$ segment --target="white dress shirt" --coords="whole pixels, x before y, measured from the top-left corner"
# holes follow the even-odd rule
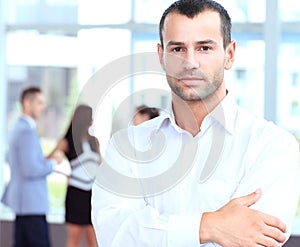
[[[113,136],[108,145],[104,161],[99,168],[97,178],[92,190],[92,219],[99,245],[103,247],[117,247],[121,246],[140,247],[168,246],[173,247],[220,246],[214,243],[199,244],[199,227],[203,212],[214,211],[218,209],[234,198],[248,194],[262,188],[262,196],[258,202],[251,207],[278,217],[287,224],[289,237],[291,224],[295,213],[299,196],[299,148],[298,143],[292,135],[272,123],[256,117],[237,106],[230,97],[226,96],[224,100],[205,118],[201,126],[201,131],[194,137],[189,133],[177,126],[172,113],[164,112],[158,117],[142,124],[119,132]]]

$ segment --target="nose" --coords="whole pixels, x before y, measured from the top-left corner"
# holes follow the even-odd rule
[[[186,55],[183,60],[183,63],[184,69],[188,70],[195,69],[199,68],[199,61],[197,59],[195,52],[192,50],[188,50],[186,53]]]

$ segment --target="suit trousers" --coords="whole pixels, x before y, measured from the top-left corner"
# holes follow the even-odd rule
[[[15,226],[14,233],[14,247],[51,247],[50,242],[48,226],[45,215],[17,215],[15,221],[14,228]]]

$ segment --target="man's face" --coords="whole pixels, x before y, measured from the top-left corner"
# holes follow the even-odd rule
[[[37,119],[40,118],[45,108],[45,99],[42,93],[36,93],[34,97],[30,99],[27,99],[24,106],[25,106],[25,113],[32,117],[33,119]]]
[[[182,99],[188,101],[193,101],[205,99],[215,93],[218,88],[223,84],[224,74],[224,69],[230,69],[233,61],[235,46],[233,41],[224,52],[223,43],[223,38],[221,32],[221,24],[218,12],[206,11],[192,18],[176,13],[171,13],[166,17],[163,30],[163,39],[164,49],[158,44],[158,50],[161,64],[167,75],[167,79],[170,87],[174,93]]]

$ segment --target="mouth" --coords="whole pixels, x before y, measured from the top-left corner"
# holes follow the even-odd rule
[[[202,80],[203,82],[203,78],[197,77],[181,77],[183,78],[179,78],[179,82],[180,81],[187,86],[198,86],[201,82]]]

